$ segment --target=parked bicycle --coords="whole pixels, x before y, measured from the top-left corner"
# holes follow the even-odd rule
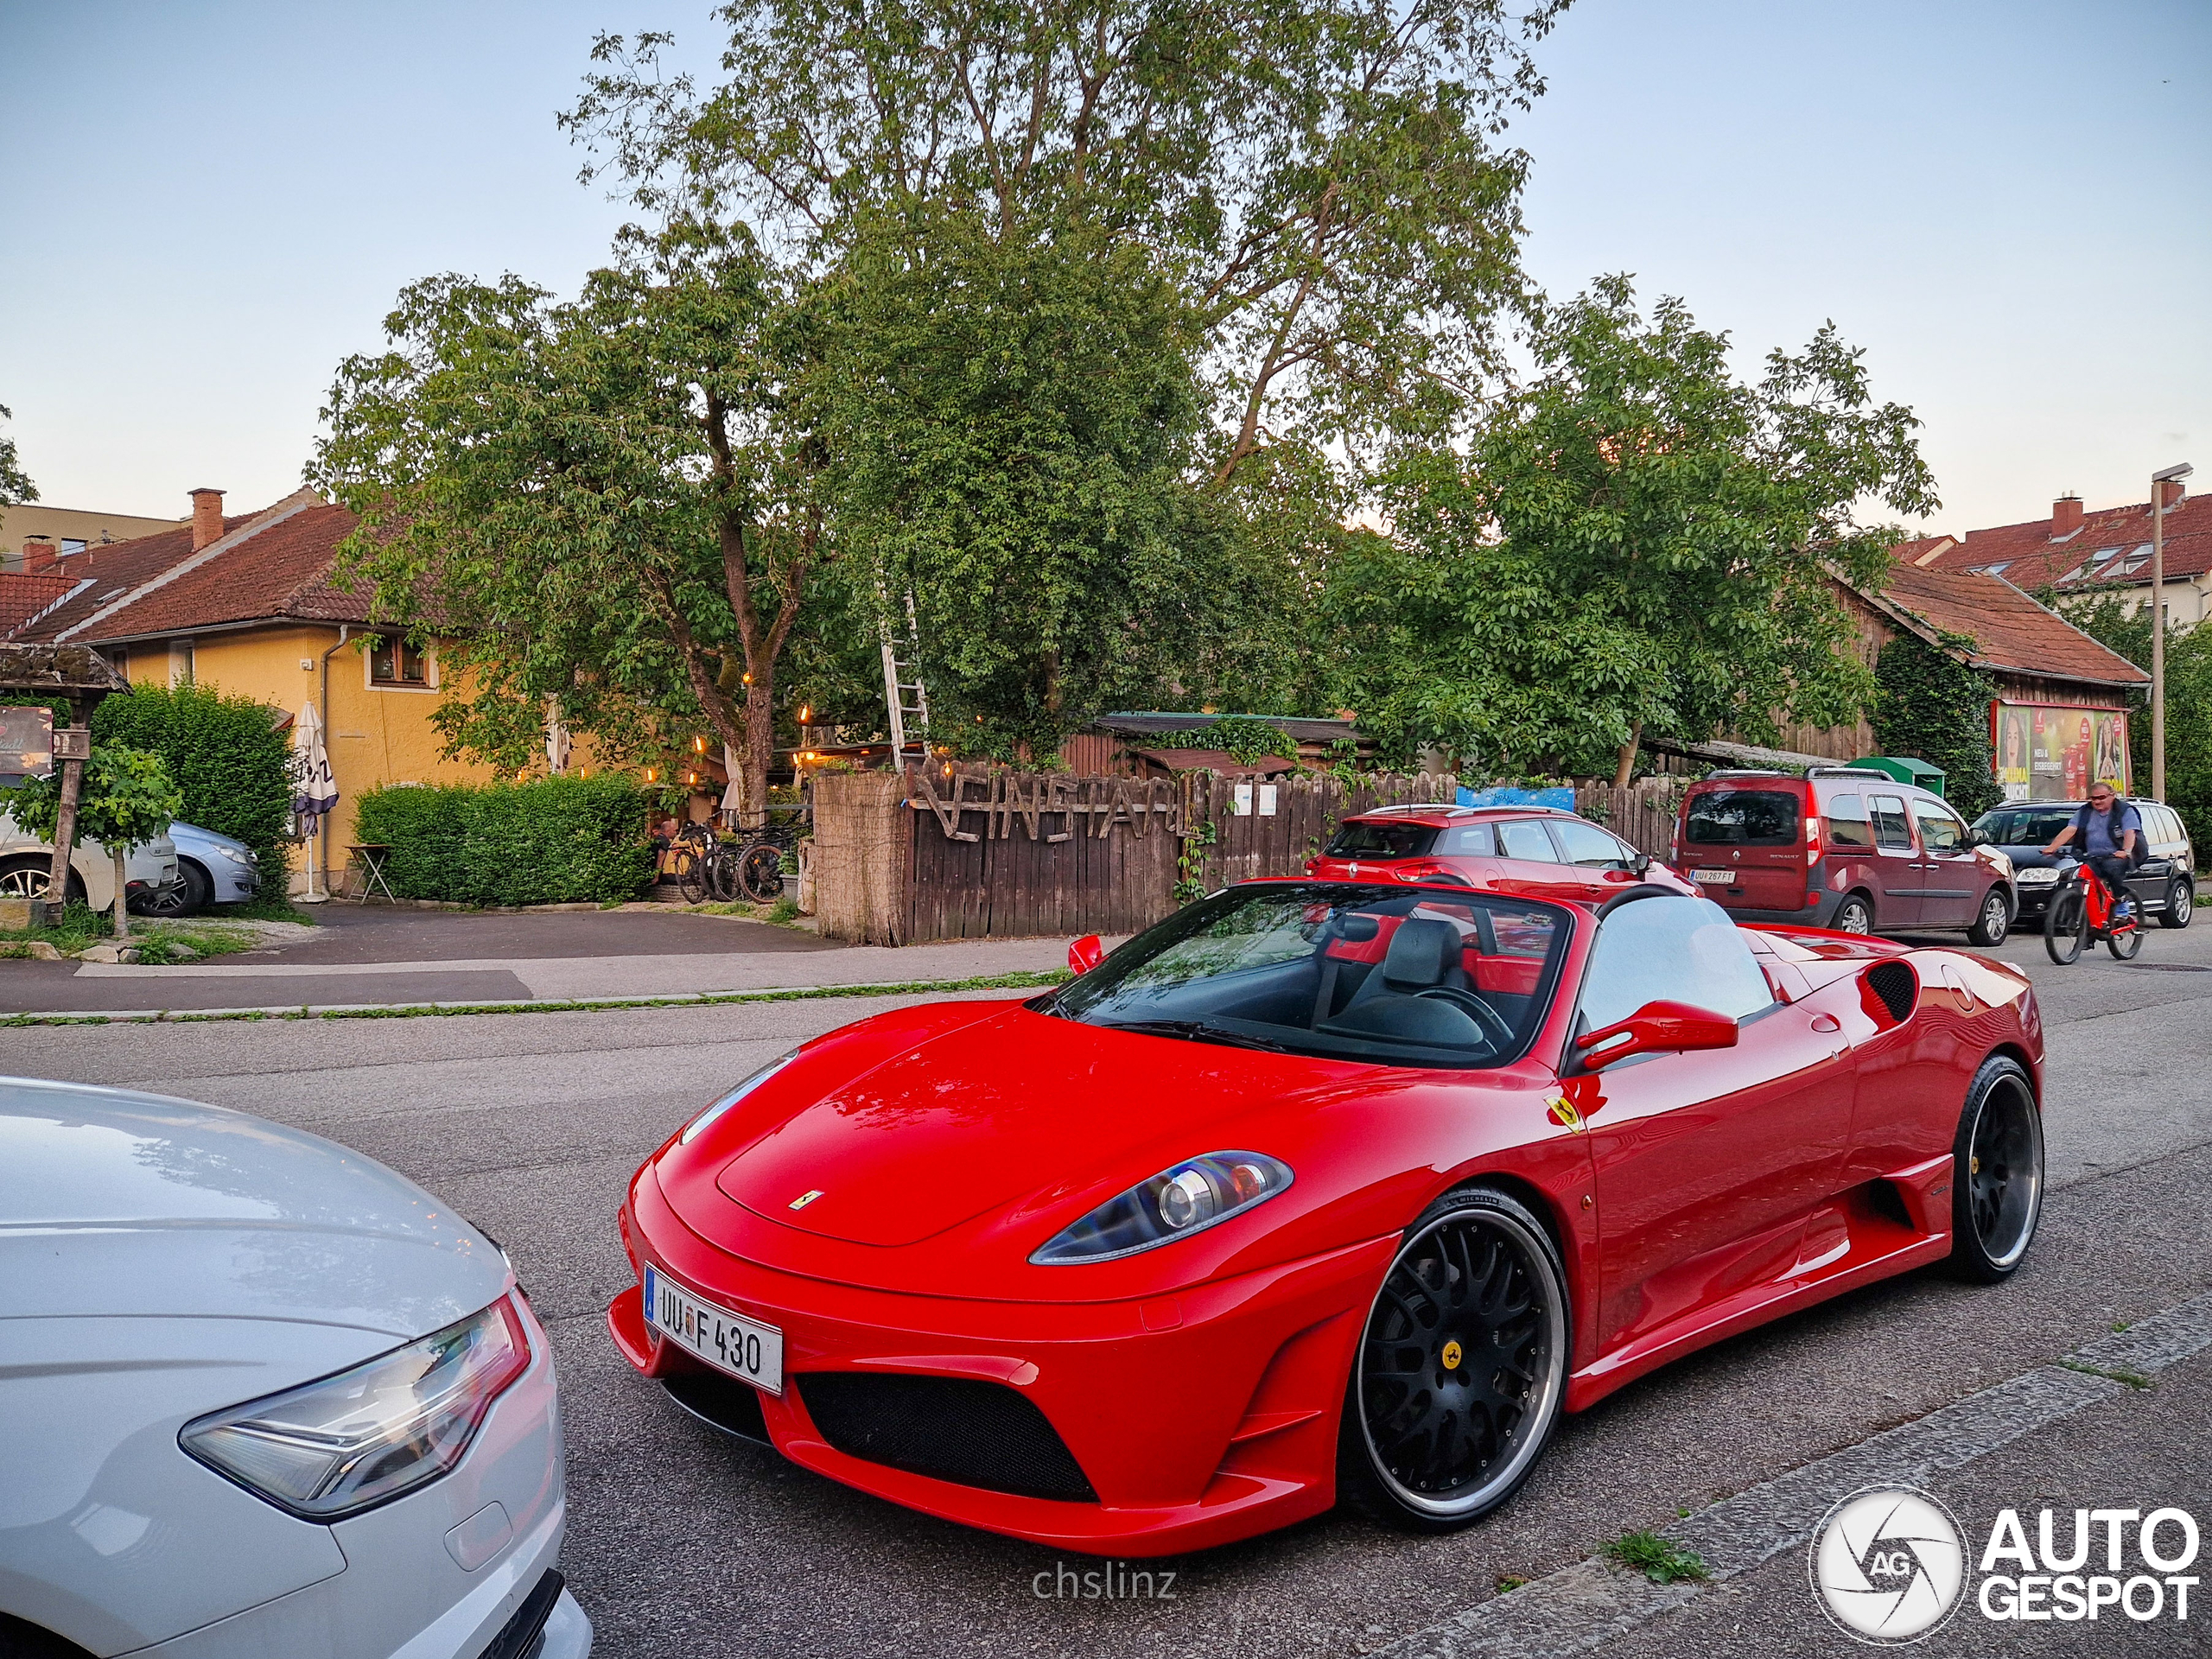
[[[785,820],[738,830],[734,839],[723,837],[710,823],[689,823],[664,841],[667,874],[689,903],[731,902],[741,898],[757,904],[771,903],[782,896],[784,861],[808,828],[804,808]]]
[[[2140,951],[2143,938],[2139,912],[2132,905],[2122,913],[2116,895],[2093,868],[2079,860],[2068,860],[2060,865],[2060,883],[2045,913],[2044,933],[2046,950],[2053,963],[2064,965],[2075,963],[2086,947],[2101,938],[2115,960],[2130,961]]]

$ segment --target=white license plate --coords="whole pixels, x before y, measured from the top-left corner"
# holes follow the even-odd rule
[[[1733,882],[1736,872],[1730,869],[1713,869],[1699,868],[1690,872],[1694,881],[1711,885],[1728,885]]]
[[[643,1295],[648,1321],[665,1337],[711,1366],[780,1396],[782,1382],[782,1334],[779,1330],[703,1300],[649,1266],[644,1270]]]

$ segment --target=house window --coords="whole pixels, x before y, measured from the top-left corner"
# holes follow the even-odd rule
[[[59,544],[61,556],[65,556],[83,552],[87,545],[84,540],[73,538],[63,538]]]
[[[425,688],[429,684],[426,654],[403,639],[385,637],[370,652],[370,683],[374,686]]]
[[[168,646],[168,681],[172,688],[192,684],[195,680],[195,651],[193,640],[172,640]]]

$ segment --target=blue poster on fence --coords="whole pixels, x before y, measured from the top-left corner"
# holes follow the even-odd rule
[[[1571,786],[1556,786],[1532,790],[1509,786],[1497,786],[1477,790],[1460,785],[1456,793],[1456,804],[1464,807],[1484,807],[1520,805],[1533,805],[1573,812],[1576,808],[1574,791]]]

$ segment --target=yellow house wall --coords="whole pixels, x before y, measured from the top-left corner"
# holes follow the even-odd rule
[[[442,759],[441,736],[429,722],[442,686],[417,690],[371,687],[358,630],[327,660],[328,707],[322,707],[323,654],[339,642],[338,626],[283,626],[195,637],[192,675],[197,683],[298,713],[313,700],[325,718],[327,747],[340,799],[315,848],[325,880],[345,869],[360,794],[378,783],[486,781],[493,775],[489,767]],[[130,646],[129,674],[134,683],[170,684],[173,655],[168,642],[137,642]],[[304,886],[306,860],[295,859],[295,890]]]

